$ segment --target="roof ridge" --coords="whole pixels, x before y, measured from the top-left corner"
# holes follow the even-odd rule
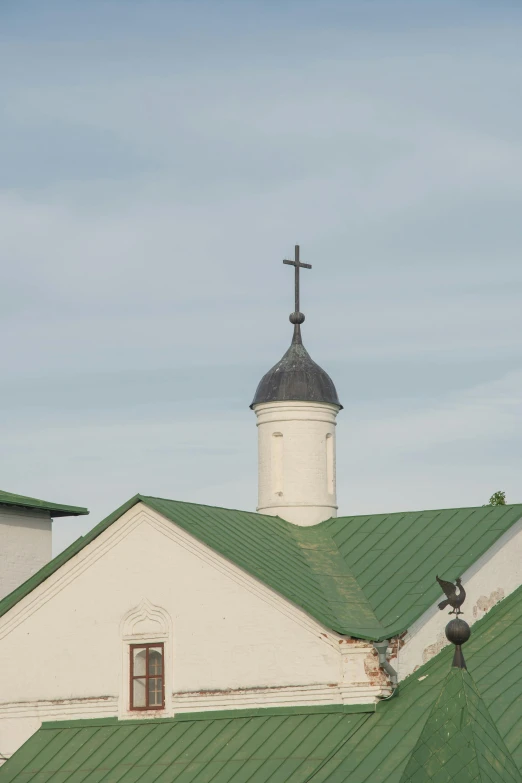
[[[135,496],[141,499],[146,499],[157,500],[166,502],[211,509],[216,509],[226,511],[233,511],[237,513],[252,515],[270,520],[277,519],[285,524],[295,526],[277,515],[260,514],[259,512],[220,506],[179,500],[170,498],[165,498],[157,496],[142,495],[140,492]]]
[[[522,509],[522,502],[518,503],[506,504],[500,506],[491,506],[487,504],[475,506],[462,506],[437,508],[401,510],[355,514],[356,515],[345,514],[332,517],[307,527],[317,529],[323,526],[334,524],[338,521],[362,519],[377,517],[389,517],[395,515],[465,511],[476,511],[483,508],[490,510],[496,509],[509,510],[516,508]],[[217,509],[252,515],[270,520],[276,519],[292,528],[300,527],[277,515],[262,514],[255,510],[240,509],[227,506],[221,506],[212,504],[181,500],[152,495],[137,493],[136,497],[192,506],[211,509]]]
[[[456,511],[475,511],[481,509],[486,509],[491,510],[495,509],[510,510],[516,508],[522,509],[522,502],[518,503],[508,504],[494,506],[488,504],[476,506],[448,507],[441,508],[423,509],[400,510],[389,512],[383,512],[365,513],[353,515],[343,515],[327,519],[317,525],[322,525],[328,523],[334,523],[339,520],[359,519],[382,516],[387,517],[394,515],[415,514],[434,513]]]
[[[470,713],[476,709],[478,714],[482,713],[482,717],[493,732],[487,739],[493,739],[496,745],[496,751],[500,751],[512,766],[513,770],[507,770],[514,781],[518,783],[522,780],[520,773],[511,753],[507,747],[489,710],[480,691],[471,674],[465,669],[460,669],[463,682],[464,697],[466,701],[467,708]],[[483,767],[486,760],[484,751],[477,747],[477,735],[476,731],[472,729],[472,736],[476,754],[480,764],[478,764],[482,780],[483,778]],[[469,693],[472,692],[476,699],[476,703],[472,704]],[[491,775],[486,770],[487,781],[491,781]],[[499,759],[498,753],[495,753],[495,762],[498,763]],[[477,726],[479,722],[475,716],[474,722]],[[502,783],[505,783],[503,778]]]

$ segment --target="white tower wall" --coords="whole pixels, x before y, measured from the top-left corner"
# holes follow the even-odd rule
[[[306,526],[313,525],[337,515],[335,447],[336,416],[340,408],[332,403],[295,402],[260,403],[252,406],[257,416],[258,436],[258,513],[277,515],[297,525]]]
[[[0,506],[0,599],[11,592],[47,563],[52,558],[52,522],[49,511],[34,509],[26,509],[7,506]]]

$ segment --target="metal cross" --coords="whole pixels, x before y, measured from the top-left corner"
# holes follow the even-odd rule
[[[283,260],[283,264],[292,265],[295,267],[295,311],[297,314],[300,310],[300,303],[299,299],[300,289],[300,281],[299,272],[300,268],[305,268],[310,269],[313,267],[309,264],[305,264],[300,262],[299,257],[299,245],[295,245],[295,260]]]

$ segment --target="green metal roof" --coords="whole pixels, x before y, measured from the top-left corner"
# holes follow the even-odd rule
[[[429,780],[450,782],[460,780],[520,781],[522,757],[522,587],[475,624],[471,640],[465,646],[466,660],[486,708],[482,707],[469,677],[448,676],[454,647],[449,647],[402,683],[397,695],[362,714],[340,706],[249,710],[182,715],[172,719],[124,721],[102,719],[44,724],[0,770],[0,783],[247,783],[422,783]],[[423,759],[421,747],[437,743],[434,719],[441,705],[441,692],[449,705],[453,698],[457,706],[452,731],[465,734],[471,725],[480,772],[502,764],[511,776],[482,778],[451,777],[451,767],[430,779],[425,769],[408,778],[412,756]],[[441,732],[449,726],[442,711]],[[462,693],[466,701],[466,711],[462,714]],[[510,757],[518,769],[509,766]]]
[[[51,517],[75,516],[88,514],[89,512],[86,508],[66,505],[53,503],[46,501],[21,495],[11,493],[0,490],[0,505],[6,505],[19,507],[40,509],[49,512]]]
[[[326,763],[313,779],[315,783],[399,783],[422,733],[433,705],[440,693],[452,662],[454,648],[451,644],[437,656],[419,669],[399,686],[398,694],[391,699],[378,704],[375,716],[368,718],[340,753]],[[522,587],[498,604],[481,620],[473,626],[471,639],[464,647],[466,663],[495,725],[518,769],[522,771],[522,647],[520,643],[522,631]],[[440,780],[449,782],[450,778],[441,775]],[[441,630],[445,620],[441,614]]]
[[[522,517],[522,505],[485,507],[336,518],[311,527],[299,527],[277,517],[214,508],[143,496],[144,502],[300,606],[328,627],[340,633],[368,639],[388,638],[405,630],[440,597],[440,590],[435,580],[436,573],[447,578],[457,578],[468,568],[507,530]]]
[[[512,505],[449,509],[337,518],[323,523],[342,556],[367,598],[377,618],[385,626],[387,638],[410,627],[441,595],[434,575],[453,580],[460,576],[469,568],[507,531],[522,518],[522,504]]]
[[[378,621],[368,600],[343,558],[324,524],[306,528],[296,526],[278,517],[208,507],[149,497],[142,497],[143,502],[163,515],[304,609],[330,628],[364,638],[382,638],[385,633],[384,626]]]
[[[0,616],[104,531],[126,511],[141,501],[299,606],[329,628],[343,634],[365,639],[388,638],[404,631],[441,596],[435,580],[436,573],[446,578],[456,578],[474,563],[505,532],[522,517],[522,505],[486,507],[337,518],[309,527],[299,527],[276,517],[140,495],[136,495],[0,602]]]
[[[367,716],[325,712],[308,714],[304,711],[299,715],[277,715],[242,717],[197,718],[135,722],[85,721],[76,727],[72,722],[67,729],[45,724],[0,771],[0,782],[75,783],[79,781],[139,781],[145,783],[160,781],[182,783],[193,781],[244,781],[251,780],[302,783]]]
[[[400,783],[419,783],[442,780],[463,783],[522,783],[522,778],[484,703],[470,674],[463,668],[452,668],[446,678],[426,723],[411,755]]]

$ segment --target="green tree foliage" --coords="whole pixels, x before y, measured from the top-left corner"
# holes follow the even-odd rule
[[[488,505],[495,506],[506,505],[505,491],[497,491],[490,497]]]

